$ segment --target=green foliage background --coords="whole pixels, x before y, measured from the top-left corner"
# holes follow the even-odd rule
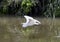
[[[0,2],[0,15],[6,15],[7,14],[8,16],[9,12],[10,12],[10,14],[15,14],[15,13],[18,13],[18,11],[22,13],[24,12],[25,14],[28,14],[31,11],[31,7],[33,7],[36,6],[36,4],[39,4],[38,2],[40,2],[38,0],[1,0],[1,2]],[[51,1],[51,0],[48,0],[48,4],[46,6],[44,4],[46,3],[43,2],[44,0],[42,0],[42,3],[44,3],[43,5],[44,5],[43,7],[46,7],[46,10],[45,11],[43,11],[43,15],[45,15],[45,16],[48,15],[49,16],[53,15],[51,14],[51,11],[56,13],[55,14],[57,17],[60,17],[60,0],[53,0]],[[9,10],[9,7],[12,7],[10,8],[11,10]],[[54,10],[56,10],[56,12]],[[58,7],[59,7],[59,8]],[[44,9],[44,8],[43,9]],[[20,9],[20,10],[19,10]],[[22,12],[21,11],[22,11]],[[33,15],[33,14],[32,15]]]

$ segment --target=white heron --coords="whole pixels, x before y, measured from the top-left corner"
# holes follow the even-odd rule
[[[25,23],[22,23],[22,27],[24,27],[24,28],[29,26],[38,25],[42,23],[37,20],[29,16],[25,16],[27,15],[23,16],[25,17],[26,21]]]

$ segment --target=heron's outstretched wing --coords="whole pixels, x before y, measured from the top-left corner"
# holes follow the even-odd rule
[[[32,19],[33,21],[33,18],[29,16],[24,16],[26,20],[26,23],[29,23]]]

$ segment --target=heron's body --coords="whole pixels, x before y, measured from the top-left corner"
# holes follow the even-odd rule
[[[26,22],[24,23],[22,23],[22,27],[26,27],[30,26],[42,24],[37,20],[32,18],[33,17],[27,16],[23,16],[26,18]]]

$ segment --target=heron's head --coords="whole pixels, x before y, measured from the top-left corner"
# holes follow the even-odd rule
[[[36,25],[40,25],[41,23],[41,22],[37,20],[36,19],[34,24]]]

